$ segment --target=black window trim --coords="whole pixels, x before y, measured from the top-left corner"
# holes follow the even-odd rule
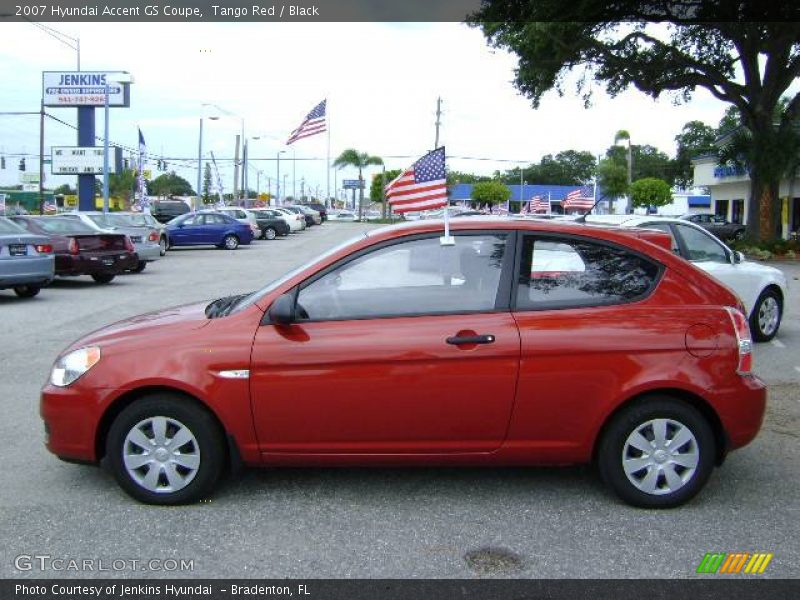
[[[624,245],[588,236],[569,233],[533,231],[521,231],[517,240],[511,294],[511,312],[540,312],[613,306],[618,306],[640,302],[650,297],[660,283],[666,269],[663,263],[639,251]],[[532,237],[540,239],[569,240],[600,245],[619,250],[632,254],[658,267],[658,270],[651,284],[645,292],[633,298],[620,301],[616,300],[582,301],[572,304],[566,304],[562,306],[519,307],[517,302],[518,298],[519,277],[523,252],[523,245],[526,237]]]
[[[511,289],[514,277],[512,269],[516,259],[517,238],[519,231],[514,229],[480,229],[478,230],[462,230],[450,232],[456,236],[505,235],[507,239],[495,303],[494,309],[487,310],[424,312],[398,315],[392,314],[379,314],[364,316],[318,319],[296,319],[295,324],[305,324],[327,322],[360,321],[435,316],[510,313]],[[399,244],[422,239],[438,239],[443,232],[426,232],[394,238],[368,246],[339,260],[301,282],[287,292],[293,295],[293,306],[296,315],[298,299],[301,291],[329,273],[369,253]],[[261,325],[272,325],[267,308],[261,321]]]

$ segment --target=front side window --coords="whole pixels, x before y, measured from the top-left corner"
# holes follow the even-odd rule
[[[674,235],[671,227],[669,223],[657,222],[650,222],[648,223],[643,223],[637,226],[643,228],[659,230],[669,234],[671,241],[671,248],[674,253],[680,253],[679,247]]]
[[[660,269],[657,264],[629,251],[613,246],[569,238],[539,237],[525,236],[523,241],[517,290],[516,305],[518,309],[525,310],[558,309],[623,303],[641,299],[652,290],[659,277]]]
[[[686,258],[691,261],[728,263],[729,259],[727,253],[720,243],[719,243],[707,233],[690,226],[681,225],[677,225],[676,228],[685,248]]]
[[[494,310],[497,303],[504,258],[506,254],[507,234],[484,234],[480,235],[457,235],[455,246],[442,246],[437,237],[410,240],[377,249],[345,263],[300,289],[297,302],[297,312],[300,319],[317,320],[371,318],[485,311]]]

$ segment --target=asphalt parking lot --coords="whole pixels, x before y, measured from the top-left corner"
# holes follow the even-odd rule
[[[731,455],[697,499],[680,509],[650,512],[624,505],[602,486],[590,468],[540,469],[318,469],[252,470],[224,483],[211,501],[187,507],[159,508],[136,504],[100,469],[63,463],[45,451],[37,395],[58,352],[76,337],[116,320],[163,307],[250,291],[341,241],[373,226],[330,222],[301,234],[228,252],[214,249],[177,249],[139,275],[122,276],[106,287],[85,278],[58,281],[33,300],[19,300],[10,292],[0,292],[2,367],[0,374],[0,437],[3,441],[0,481],[0,577],[190,577],[199,578],[416,577],[522,577],[691,578],[706,552],[774,552],[774,557],[763,577],[795,577],[800,556],[800,486],[800,263],[778,265],[788,274],[791,295],[781,332],[775,342],[756,346],[757,372],[771,384],[769,410],[763,431],[753,444]],[[163,572],[128,567],[104,572],[25,569],[19,555],[111,562],[117,560],[182,559],[192,561],[192,570]]]

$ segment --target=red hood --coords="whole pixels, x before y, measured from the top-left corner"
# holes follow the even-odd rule
[[[124,343],[131,346],[138,346],[138,339],[144,345],[152,348],[157,338],[171,337],[183,331],[194,330],[205,326],[210,322],[205,313],[206,302],[197,303],[174,307],[140,315],[116,322],[88,334],[70,345],[69,350],[90,345],[106,345],[110,344],[114,346]]]

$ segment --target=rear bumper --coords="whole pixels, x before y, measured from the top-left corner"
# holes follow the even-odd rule
[[[117,252],[109,254],[88,255],[57,255],[56,260],[56,275],[67,276],[110,274],[115,275],[136,267],[139,260],[137,253],[121,252]]]
[[[161,258],[160,249],[160,245],[157,243],[144,243],[135,244],[136,252],[140,260],[148,262],[157,260]]]
[[[761,428],[766,410],[767,394],[767,385],[755,375],[739,378],[739,383],[735,389],[727,390],[719,395],[717,399],[718,414],[729,440],[731,450],[743,447],[753,441]]]
[[[54,279],[55,269],[55,260],[53,255],[26,257],[18,260],[3,260],[0,264],[0,289],[22,285],[45,285]]]

